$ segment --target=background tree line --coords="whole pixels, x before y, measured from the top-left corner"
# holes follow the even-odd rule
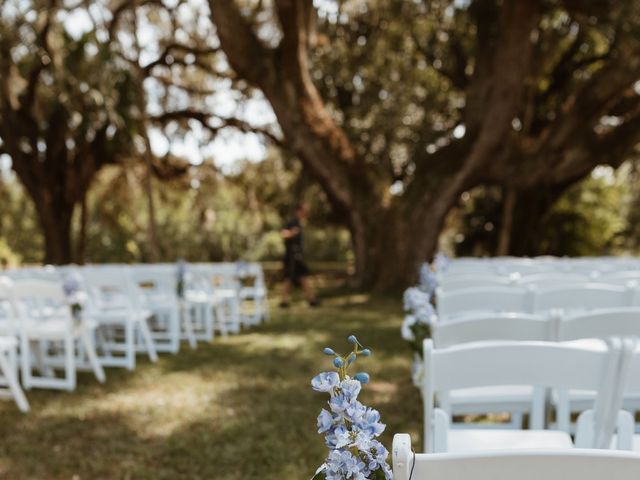
[[[640,2],[556,0],[351,1],[241,0],[29,1],[7,0],[0,8],[0,154],[10,162],[23,191],[10,182],[3,184],[2,233],[5,248],[32,262],[41,248],[47,262],[172,259],[179,255],[211,259],[245,256],[269,258],[278,256],[277,231],[289,205],[305,191],[320,227],[311,256],[353,260],[355,281],[363,287],[390,288],[412,282],[419,263],[432,256],[442,241],[461,254],[594,254],[634,250],[637,219],[634,164],[640,138]],[[149,132],[160,132],[170,143],[197,129],[203,145],[230,129],[258,134],[269,147],[267,160],[257,165],[246,163],[231,176],[170,152],[155,154]],[[259,101],[272,111],[258,119],[247,106]],[[616,167],[631,165],[618,173],[592,174],[597,165]],[[69,27],[81,17],[85,19],[80,34]]]

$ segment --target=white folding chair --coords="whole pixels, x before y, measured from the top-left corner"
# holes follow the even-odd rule
[[[92,369],[99,382],[105,382],[105,374],[95,352],[94,336],[97,324],[87,317],[74,318],[61,284],[57,281],[17,279],[12,288],[12,297],[19,322],[22,381],[25,389],[38,388],[59,389],[73,391],[76,386],[76,370],[87,364]],[[55,369],[63,369],[64,373],[62,378],[56,377]],[[34,366],[38,368],[40,375],[33,374]]]
[[[620,393],[618,399],[618,403],[612,405],[613,412],[620,410],[618,419],[616,436],[615,441],[617,447],[621,449],[632,450],[640,453],[640,432],[638,432],[634,416],[633,414],[625,410],[625,403],[630,395],[636,395],[640,390],[640,348],[636,339],[627,339],[626,343],[628,355],[622,365],[621,370],[621,375],[624,379],[619,383]]]
[[[214,307],[215,317],[214,327],[224,335],[228,333],[239,333],[241,329],[240,300],[239,294],[240,286],[235,275],[235,266],[231,267],[219,264],[207,264],[190,266],[190,272],[192,276],[199,277],[198,288],[209,298],[211,303],[219,309]]]
[[[175,269],[167,266],[153,265],[137,265],[131,267],[131,274],[141,293],[142,306],[153,313],[148,322],[156,351],[161,352],[177,353],[180,348],[180,341],[182,337],[186,338],[191,348],[196,348],[196,339],[194,335],[190,319],[186,317],[181,321],[179,302],[177,294],[176,276]]]
[[[394,480],[563,480],[573,479],[580,480],[601,480],[608,478],[619,480],[637,480],[640,476],[640,455],[630,452],[585,449],[555,450],[547,449],[528,451],[479,452],[464,454],[443,453],[435,454],[415,454],[411,447],[411,440],[408,434],[396,434],[393,441],[392,454],[393,476]]]
[[[136,351],[141,350],[145,351],[152,362],[157,362],[157,354],[150,330],[147,322],[152,315],[151,311],[142,306],[142,294],[126,269],[122,267],[85,267],[82,273],[86,283],[91,300],[90,305],[90,316],[98,322],[99,328],[97,333],[100,356],[100,362],[105,366],[126,368],[133,371],[136,364]]]
[[[261,265],[257,263],[250,263],[238,262],[236,265],[236,277],[240,287],[238,294],[241,303],[242,313],[244,318],[243,323],[250,325],[257,325],[263,320],[269,320],[269,311],[267,293],[263,270]]]
[[[545,412],[545,392],[546,388],[595,390],[600,393],[594,409],[597,413],[595,429],[600,429],[608,398],[603,394],[617,372],[619,352],[614,349],[610,350],[594,349],[548,342],[486,342],[460,345],[444,349],[434,349],[432,340],[428,339],[424,343],[425,374],[422,389],[424,408],[424,439],[426,452],[441,452],[445,451],[462,452],[506,448],[567,448],[572,446],[571,438],[566,432],[537,429],[544,424]],[[531,409],[531,423],[537,430],[466,430],[449,428],[449,415],[443,410],[434,408],[434,398],[444,399],[450,390],[486,386],[534,386]]]
[[[473,318],[443,322],[435,322],[432,326],[432,338],[436,348],[444,348],[464,343],[501,340],[524,341],[553,341],[553,322],[545,316],[517,313],[498,313],[478,316]],[[473,424],[479,428],[500,427],[522,428],[523,415],[531,412],[533,386],[488,386],[453,390],[446,397],[440,406],[452,416],[477,414],[510,412],[511,420],[510,424],[494,423]],[[470,424],[463,424],[468,429]],[[454,428],[460,424],[453,423]]]
[[[640,307],[624,307],[620,308],[606,309],[560,317],[556,321],[556,338],[561,342],[576,341],[584,345],[588,343],[595,345],[598,340],[603,341],[613,337],[628,338],[640,338]],[[564,398],[559,398],[554,394],[551,399],[558,407],[556,413],[557,424],[559,429],[569,432],[571,428],[570,418],[572,412],[579,412],[589,408],[593,404],[596,392],[572,390],[564,393]],[[636,391],[627,393],[624,398],[624,408],[633,412],[640,411],[640,388]]]
[[[0,277],[0,330],[3,336],[0,336],[0,398],[9,398],[14,400],[21,411],[28,412],[30,408],[28,402],[20,385],[18,375],[18,344],[17,337],[18,329],[16,323],[16,314],[11,297],[11,290],[12,284],[8,279]]]
[[[213,341],[216,329],[224,336],[228,334],[224,299],[214,293],[209,274],[205,272],[203,268],[189,265],[185,274],[185,283],[184,296],[181,302],[183,306],[182,311],[184,317],[189,319],[193,326],[195,339],[203,341]]]
[[[482,314],[486,313],[511,312],[527,313],[531,311],[532,293],[525,288],[513,287],[500,287],[492,286],[463,289],[450,292],[440,289],[436,290],[437,300],[437,309],[439,321],[448,321],[455,318],[464,318],[465,316]]]

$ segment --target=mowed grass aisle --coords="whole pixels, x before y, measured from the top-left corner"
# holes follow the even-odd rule
[[[409,383],[410,353],[400,337],[401,310],[399,301],[348,294],[333,294],[315,311],[297,303],[287,312],[272,308],[272,321],[238,336],[218,338],[211,344],[200,344],[195,352],[184,346],[178,355],[162,355],[157,365],[142,360],[135,372],[108,369],[106,385],[100,385],[88,374],[81,374],[78,391],[69,393],[34,390],[28,393],[33,413],[22,416],[10,402],[0,402],[0,479],[92,480],[97,479],[205,479],[210,480],[309,479],[326,454],[322,437],[316,433],[316,417],[327,396],[312,391],[309,384],[311,377],[329,366],[331,360],[320,353],[324,345],[347,351],[346,337],[353,333],[374,350],[374,356],[355,366],[370,373],[373,380],[360,397],[364,403],[380,410],[387,427],[382,440],[390,449],[393,432],[410,432],[418,444],[421,419],[421,405],[418,391]]]

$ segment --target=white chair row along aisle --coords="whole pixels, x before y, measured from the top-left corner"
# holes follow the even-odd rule
[[[242,328],[256,325],[268,318],[268,301],[262,266],[253,263],[193,264],[178,261],[178,264],[146,265],[99,265],[29,268],[6,271],[0,279],[0,396],[13,398],[22,412],[30,409],[22,389],[40,388],[70,390],[76,389],[76,371],[91,370],[99,382],[107,380],[103,367],[135,369],[137,354],[144,354],[153,362],[157,361],[157,352],[178,353],[181,341],[186,340],[191,348],[196,348],[198,341],[212,341],[216,330],[222,334],[239,333]]]

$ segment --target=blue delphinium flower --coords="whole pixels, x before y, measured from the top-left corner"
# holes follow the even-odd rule
[[[423,291],[432,296],[438,286],[438,278],[436,272],[432,271],[428,263],[423,263],[420,269],[419,276],[419,288]]]
[[[331,355],[336,355],[333,363],[339,372],[323,372],[312,380],[313,390],[330,393],[329,410],[322,409],[317,419],[318,433],[325,435],[325,442],[330,451],[325,463],[316,473],[314,480],[366,480],[379,479],[392,480],[392,474],[387,462],[388,452],[376,438],[384,431],[385,426],[380,420],[379,412],[362,404],[358,399],[363,384],[369,383],[369,375],[364,372],[360,372],[352,377],[347,374],[347,370],[359,355],[371,356],[371,351],[363,347],[355,336],[350,336],[348,340],[353,347],[353,352],[343,357],[331,350]]]
[[[318,375],[312,379],[311,383],[314,390],[320,392],[332,392],[335,387],[339,384],[340,380],[339,376],[337,372],[323,372]]]

